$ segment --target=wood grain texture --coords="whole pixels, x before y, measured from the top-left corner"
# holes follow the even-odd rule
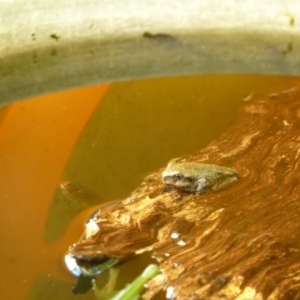
[[[192,155],[177,159],[177,161],[192,161],[217,164],[234,168],[241,174],[242,178],[224,190],[200,195],[185,193],[165,187],[161,180],[162,169],[148,176],[129,198],[118,204],[102,209],[97,217],[99,229],[93,236],[70,247],[70,254],[80,260],[95,260],[103,262],[112,257],[125,260],[144,251],[153,250],[152,254],[159,262],[162,274],[149,283],[149,288],[143,298],[150,299],[153,291],[162,288],[167,291],[169,298],[188,299],[300,299],[300,194],[299,181],[300,167],[299,163],[300,149],[300,104],[298,91],[295,89],[260,100],[253,99],[245,104],[235,125],[204,149]]]

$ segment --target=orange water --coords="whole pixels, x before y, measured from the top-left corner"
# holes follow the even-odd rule
[[[2,203],[0,213],[0,231],[1,241],[0,252],[1,282],[0,299],[25,299],[39,274],[45,274],[71,284],[75,280],[64,268],[62,258],[68,246],[79,238],[87,212],[80,213],[71,221],[66,230],[55,242],[47,244],[44,239],[44,234],[47,227],[47,219],[55,191],[63,179],[61,174],[66,171],[66,165],[72,155],[73,164],[66,173],[71,181],[75,173],[78,179],[94,191],[102,194],[104,200],[128,195],[142,179],[147,174],[165,165],[169,159],[198,150],[227,129],[238,118],[238,108],[253,96],[257,97],[267,92],[281,92],[300,83],[296,79],[265,76],[201,76],[148,80],[118,83],[111,85],[102,85],[58,93],[20,102],[4,108],[0,114],[0,198]],[[73,148],[89,119],[90,130],[76,150]],[[103,138],[111,147],[101,148],[98,144]],[[128,177],[128,169],[132,173]]]
[[[47,213],[54,191],[60,182],[61,175],[69,155],[79,135],[97,104],[108,88],[107,84],[48,95],[17,103],[5,108],[0,131],[0,175],[1,207],[0,214],[1,242],[0,252],[1,280],[1,299],[23,299],[37,274],[44,273],[57,277],[62,277],[66,279],[73,279],[63,268],[61,261],[62,255],[70,244],[78,238],[78,228],[82,226],[84,216],[76,218],[64,238],[51,245],[46,245],[43,241],[43,235]]]

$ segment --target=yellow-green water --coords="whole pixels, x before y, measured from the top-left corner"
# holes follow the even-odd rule
[[[239,108],[252,97],[258,98],[264,95],[292,88],[298,83],[297,79],[265,76],[201,76],[153,79],[118,83],[81,89],[45,96],[14,104],[6,109],[1,115],[0,140],[0,196],[2,200],[2,208],[0,214],[1,236],[3,241],[0,248],[2,273],[1,277],[2,287],[0,294],[2,299],[93,299],[92,293],[82,296],[73,296],[70,292],[74,279],[64,268],[62,258],[69,245],[77,241],[82,231],[82,225],[92,209],[98,204],[125,198],[134,190],[147,174],[165,165],[172,158],[199,150],[207,145],[230,127],[238,117]],[[58,186],[63,181],[77,182],[91,191],[92,196],[74,203],[64,197]],[[150,260],[149,258],[140,258],[122,266],[119,286],[123,285],[141,271]]]

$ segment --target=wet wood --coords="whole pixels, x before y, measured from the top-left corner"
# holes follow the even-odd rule
[[[224,190],[197,195],[166,188],[161,181],[161,170],[147,177],[143,183],[123,202],[103,209],[99,212],[98,219],[99,230],[88,239],[71,247],[69,252],[79,260],[95,260],[103,262],[110,258],[127,259],[144,251],[153,250],[153,255],[160,264],[162,275],[152,281],[144,298],[150,298],[152,291],[162,288],[166,290],[169,298],[188,299],[300,299],[300,189],[299,185],[300,163],[300,104],[298,91],[295,89],[260,100],[253,99],[245,104],[235,125],[206,148],[192,155],[180,158],[176,161],[192,161],[217,164],[234,168],[241,174],[242,178]]]

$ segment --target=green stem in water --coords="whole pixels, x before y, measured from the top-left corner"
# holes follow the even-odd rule
[[[137,299],[144,288],[144,284],[146,283],[155,276],[159,273],[159,269],[157,265],[153,264],[151,264],[146,268],[140,276],[135,279],[132,283],[128,285],[123,289],[116,294],[109,298],[109,300],[130,300]]]

